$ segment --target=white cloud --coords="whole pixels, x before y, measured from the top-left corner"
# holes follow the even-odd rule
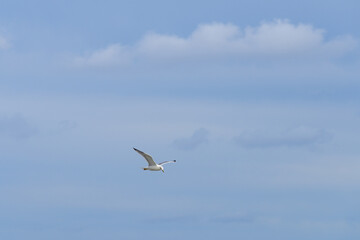
[[[84,57],[77,57],[75,60],[75,64],[81,66],[85,65],[88,66],[97,66],[101,67],[106,66],[121,65],[125,64],[129,62],[131,58],[132,57],[128,55],[129,53],[125,47],[119,44],[114,44],[102,49],[98,50]]]
[[[170,35],[154,33],[147,34],[135,44],[132,46],[126,47],[119,44],[115,44],[94,52],[85,57],[77,58],[77,63],[93,66],[116,65],[127,63],[137,60],[171,60],[182,59],[187,60],[194,59],[203,59],[212,60],[232,58],[240,59],[244,58],[259,58],[270,57],[274,58],[285,57],[299,58],[306,57],[314,57],[327,58],[340,56],[357,47],[357,40],[349,36],[340,36],[334,39],[325,40],[324,35],[325,31],[306,24],[293,24],[286,20],[276,20],[272,22],[264,22],[256,27],[248,27],[241,29],[237,26],[233,24],[215,23],[199,25],[189,36],[185,38],[174,35]]]
[[[10,43],[9,42],[5,37],[1,36],[0,37],[0,49],[6,49],[10,47]]]

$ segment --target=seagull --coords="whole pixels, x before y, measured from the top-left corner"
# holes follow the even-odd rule
[[[145,158],[148,163],[148,167],[142,169],[145,170],[156,171],[160,171],[164,172],[164,169],[162,165],[173,162],[176,162],[176,160],[174,160],[162,162],[158,164],[155,163],[151,156],[135,148],[133,148],[133,149]]]

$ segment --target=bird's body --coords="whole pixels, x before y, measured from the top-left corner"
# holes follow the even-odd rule
[[[175,161],[177,160],[167,161],[157,164],[155,163],[151,156],[135,148],[132,148],[146,159],[145,160],[148,162],[148,167],[142,168],[145,170],[156,171],[160,171],[160,170],[164,172],[164,169],[162,165],[173,162],[177,162]]]
[[[145,170],[156,171],[160,171],[161,170],[161,166],[157,165],[153,165],[155,166],[150,166],[142,168]]]

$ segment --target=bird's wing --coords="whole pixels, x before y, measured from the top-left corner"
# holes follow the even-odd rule
[[[156,164],[150,155],[147,154],[135,148],[133,148],[133,149],[145,158],[148,163],[149,166],[153,166],[156,165]]]
[[[171,160],[173,161],[167,161],[159,163],[158,165],[163,165],[169,163],[176,162],[176,160]]]

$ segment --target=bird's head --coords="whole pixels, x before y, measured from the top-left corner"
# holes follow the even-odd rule
[[[161,171],[164,172],[164,170],[163,166],[160,166]]]

